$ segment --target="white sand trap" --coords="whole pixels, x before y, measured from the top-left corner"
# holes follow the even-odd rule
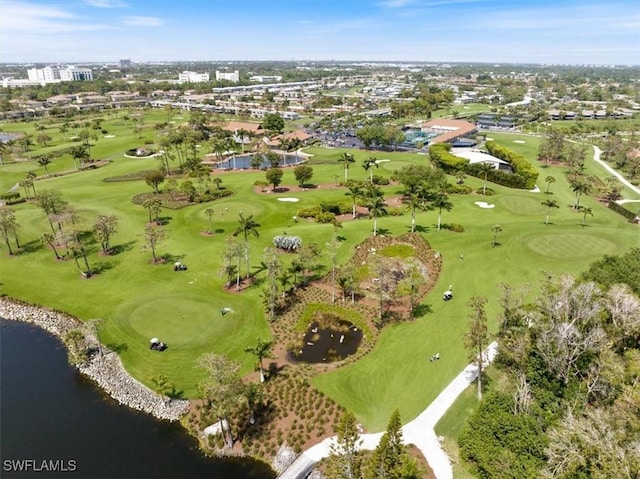
[[[535,185],[534,189],[530,190],[528,190],[529,192],[538,193],[541,191],[539,187],[537,186],[539,185]]]
[[[496,207],[495,206],[494,204],[490,204],[483,201],[476,201],[475,204],[482,208],[488,209]]]
[[[299,198],[291,197],[286,197],[282,198],[277,198],[278,201],[285,202],[298,202],[299,200]]]
[[[115,138],[115,135],[114,135],[108,134],[110,135],[105,135],[104,138]]]
[[[522,140],[515,140],[512,142],[520,144],[525,144],[526,142]]]
[[[377,164],[386,162],[390,162],[392,160],[388,159],[379,159],[381,160],[376,160],[375,163]]]
[[[463,109],[471,109],[467,106],[464,106]]]
[[[495,139],[491,137],[486,137],[486,141],[492,141]]]

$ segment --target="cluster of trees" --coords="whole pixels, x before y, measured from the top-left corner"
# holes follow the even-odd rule
[[[640,283],[624,284],[634,279],[623,277],[629,268],[637,270],[638,250],[618,258],[600,275],[599,269],[605,262],[595,263],[581,282],[569,276],[546,277],[534,302],[526,302],[527,291],[503,285],[501,298],[502,318],[499,334],[499,352],[496,362],[500,379],[492,383],[484,399],[459,436],[459,443],[463,457],[472,463],[480,477],[492,478],[549,477],[562,478],[585,477],[638,477],[640,473],[640,381],[640,298],[632,290]],[[591,278],[602,279],[604,286],[593,282]]]
[[[417,479],[423,477],[425,471],[419,464],[416,458],[409,454],[403,440],[402,427],[399,411],[395,410],[391,416],[386,430],[374,451],[366,451],[361,449],[362,441],[359,436],[356,420],[352,413],[348,412],[343,415],[336,429],[336,441],[331,447],[331,454],[326,463],[326,469],[329,477],[337,479]]]
[[[356,131],[357,138],[368,148],[372,146],[383,147],[393,146],[394,148],[405,140],[405,136],[401,129],[390,125],[374,124],[363,126]]]

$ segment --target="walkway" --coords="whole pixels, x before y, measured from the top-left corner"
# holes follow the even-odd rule
[[[602,152],[598,147],[594,145],[594,155],[593,159],[614,176],[622,183],[637,194],[640,195],[640,188],[632,184],[618,172],[609,165],[604,161],[600,159]]]
[[[471,363],[453,380],[421,414],[402,428],[403,437],[406,444],[414,444],[423,454],[437,479],[453,479],[453,471],[449,458],[441,447],[440,443],[434,431],[434,427],[459,396],[477,377],[477,367]],[[324,440],[301,453],[291,465],[283,473],[279,475],[277,479],[303,479],[307,477],[317,462],[331,454],[331,446],[335,440],[335,436]],[[361,449],[374,450],[383,434],[379,433],[361,435],[362,442]],[[484,353],[487,365],[494,359],[497,352],[497,343],[493,342]]]

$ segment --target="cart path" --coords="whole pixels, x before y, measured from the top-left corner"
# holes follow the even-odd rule
[[[435,432],[434,427],[459,396],[477,378],[477,368],[475,364],[469,364],[437,397],[425,410],[412,421],[403,426],[402,431],[405,444],[414,444],[423,454],[437,479],[453,479],[453,472],[450,460],[442,448]],[[296,459],[283,473],[279,475],[277,479],[305,479],[313,469],[316,463],[322,459],[329,456],[331,452],[331,447],[335,442],[336,436],[324,440],[301,453]],[[360,449],[374,450],[383,434],[383,432],[371,434],[364,434],[360,436],[362,442]],[[485,364],[489,364],[495,358],[497,351],[497,342],[492,342],[484,353]]]

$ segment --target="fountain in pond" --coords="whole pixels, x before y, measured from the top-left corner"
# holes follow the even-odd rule
[[[331,321],[326,319],[312,322],[309,326],[300,345],[289,351],[289,356],[292,361],[297,362],[318,363],[342,360],[356,352],[362,340],[362,330],[351,323],[334,317]]]

